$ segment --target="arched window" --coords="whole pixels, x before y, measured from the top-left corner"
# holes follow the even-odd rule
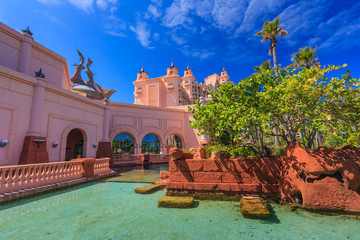
[[[116,135],[113,141],[112,146],[112,150],[114,154],[126,154],[126,153],[130,154],[134,154],[134,141],[132,137],[129,134],[125,133],[121,133],[117,135]]]
[[[160,142],[158,138],[158,137],[153,134],[148,134],[142,139],[141,148],[141,152],[144,153],[157,153],[157,155],[160,151]]]
[[[177,135],[170,135],[167,139],[166,146],[167,144],[167,153],[171,147],[176,147],[180,149],[182,149],[183,146],[181,138]]]

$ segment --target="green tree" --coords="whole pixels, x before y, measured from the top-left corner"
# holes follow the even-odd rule
[[[270,44],[269,53],[270,57],[272,54],[273,58],[274,65],[275,71],[276,69],[275,74],[278,75],[278,70],[277,72],[278,65],[276,48],[277,46],[277,38],[280,37],[287,36],[288,32],[284,30],[283,29],[283,24],[279,25],[280,17],[280,16],[271,21],[265,21],[263,27],[262,31],[257,32],[257,36],[258,35],[263,37],[261,41],[263,42],[269,40],[270,40]],[[280,146],[280,142],[278,137],[276,136],[275,137],[275,144],[276,146]],[[277,136],[277,129],[277,128],[275,127],[274,132],[275,130]]]
[[[298,72],[294,72],[294,70],[285,70],[279,69],[280,75],[271,79],[275,80],[269,85],[264,86],[266,94],[268,108],[270,117],[280,130],[278,134],[288,143],[297,140],[297,134],[301,132],[303,141],[301,141],[304,147],[310,148],[314,146],[314,142],[317,131],[324,132],[331,130],[337,132],[341,131],[348,132],[359,123],[360,116],[359,81],[351,77],[345,78],[334,77],[330,79],[325,76],[326,73],[343,68],[334,66],[324,67],[314,66],[309,68],[304,68]],[[275,135],[277,133],[269,133]]]
[[[268,21],[264,22],[263,29],[256,34],[263,37],[262,42],[269,40],[270,40],[270,44],[269,53],[270,57],[272,54],[273,58],[274,66],[275,70],[278,66],[277,57],[276,46],[277,48],[277,39],[278,37],[282,37],[288,35],[287,31],[283,30],[283,24],[279,25],[280,17],[280,16],[271,21]]]
[[[304,67],[308,69],[312,66],[316,64],[318,60],[318,58],[315,58],[315,54],[317,49],[318,48],[312,49],[310,47],[306,47],[304,48],[300,48],[298,52],[294,54],[291,60],[292,60],[294,65],[296,69],[301,69],[299,68]]]
[[[237,85],[232,83],[220,85],[218,91],[211,93],[212,100],[206,105],[197,104],[194,108],[189,108],[193,113],[194,121],[191,122],[191,127],[199,130],[199,135],[208,135],[213,143],[220,147],[228,147],[228,151],[240,147],[245,146],[251,150],[255,154],[260,157],[264,157],[270,154],[268,146],[264,143],[264,135],[265,131],[268,126],[265,112],[263,85],[272,73],[269,71],[262,74],[254,75],[242,81]]]
[[[263,72],[267,71],[271,69],[270,62],[270,60],[268,60],[264,62],[263,61],[261,65],[257,66],[254,67],[254,69],[256,72],[256,74],[261,73],[265,73]]]

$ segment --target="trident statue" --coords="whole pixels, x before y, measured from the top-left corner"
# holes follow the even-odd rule
[[[94,74],[90,69],[91,65],[93,62],[89,57],[86,65],[86,69],[88,69],[84,72],[88,75],[88,81],[84,82],[81,75],[81,71],[85,69],[83,65],[85,60],[83,55],[82,54],[78,49],[77,51],[80,58],[80,63],[78,64],[75,63],[74,66],[76,67],[74,73],[70,79],[71,80],[73,84],[72,91],[75,92],[79,92],[86,93],[86,97],[97,100],[101,100],[106,99],[104,100],[108,102],[109,99],[112,94],[116,92],[115,90],[111,89],[104,89],[99,85],[95,83],[93,78]]]

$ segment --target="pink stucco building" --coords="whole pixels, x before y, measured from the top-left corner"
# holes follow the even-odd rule
[[[134,96],[134,103],[144,105],[162,107],[169,107],[194,104],[196,100],[207,97],[209,92],[216,90],[219,85],[229,82],[229,76],[224,68],[220,75],[214,74],[206,78],[205,79],[204,84],[196,81],[192,71],[188,66],[185,70],[182,78],[178,72],[179,68],[175,67],[172,61],[170,68],[166,69],[167,73],[163,76],[154,78],[149,78],[148,73],[142,68],[137,75],[137,79],[134,82],[135,87]]]
[[[121,133],[127,133],[133,140],[133,154],[141,154],[141,146],[143,138],[149,134],[155,135],[159,143],[159,152],[166,152],[167,140],[171,136],[176,135],[182,142],[182,148],[199,145],[201,139],[189,125],[191,114],[185,106],[180,106],[179,96],[184,99],[187,94],[186,104],[193,103],[199,94],[192,90],[195,85],[194,78],[190,69],[185,70],[185,76],[181,78],[177,73],[177,68],[170,67],[166,76],[149,80],[145,71],[140,72],[135,83],[135,104],[128,104],[112,102],[108,104],[98,100],[93,100],[71,91],[72,85],[70,80],[67,62],[65,58],[36,42],[29,32],[20,33],[0,22],[0,166],[32,163],[64,161],[75,157],[105,157],[112,153],[111,145],[115,137]],[[224,71],[225,76],[210,76],[208,82],[214,83],[212,79],[229,79]],[[41,69],[46,74],[45,78],[33,76]],[[168,94],[158,94],[166,90]]]

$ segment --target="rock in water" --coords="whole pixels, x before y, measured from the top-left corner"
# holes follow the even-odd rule
[[[147,185],[142,187],[137,188],[134,190],[136,193],[143,194],[149,194],[160,190],[164,188],[166,186],[163,184],[149,184],[151,185]]]
[[[255,197],[248,198],[246,197],[242,197],[240,201],[240,210],[242,214],[245,218],[260,219],[266,219],[270,217],[270,212],[265,201],[261,198]]]
[[[168,196],[164,196],[158,201],[158,205],[159,207],[170,208],[190,208],[194,203],[194,197],[186,197]]]

